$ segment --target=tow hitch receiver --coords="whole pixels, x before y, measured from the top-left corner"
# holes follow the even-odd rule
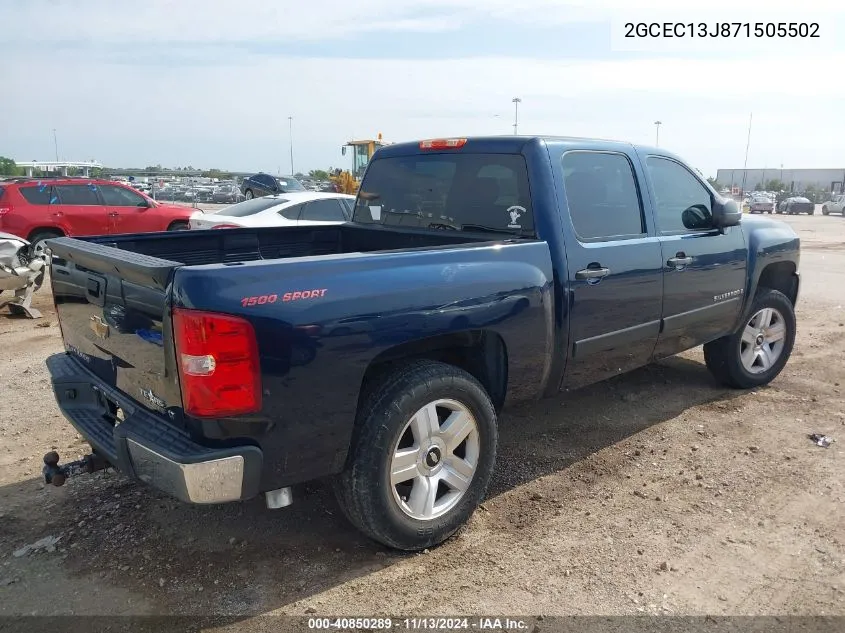
[[[43,459],[44,463],[43,472],[46,484],[51,484],[58,487],[63,485],[68,478],[90,473],[108,468],[112,465],[101,457],[93,453],[85,456],[83,459],[68,463],[60,466],[58,463],[60,458],[57,452],[51,451],[44,455]]]

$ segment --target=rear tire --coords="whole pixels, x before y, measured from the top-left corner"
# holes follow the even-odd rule
[[[358,413],[346,469],[335,479],[334,486],[339,505],[352,524],[373,540],[400,550],[419,550],[441,544],[465,524],[485,495],[495,462],[497,442],[497,416],[489,396],[479,382],[467,372],[454,366],[434,361],[422,360],[407,363],[385,373],[368,389]]]
[[[704,345],[705,362],[712,375],[721,383],[734,388],[748,389],[768,384],[780,373],[791,355],[796,333],[796,322],[793,305],[783,293],[767,288],[760,288],[755,297],[748,318],[735,333],[721,338]]]
[[[50,239],[64,236],[61,232],[52,230],[45,230],[43,231],[39,231],[33,234],[28,241],[31,243],[30,251],[33,256],[43,255],[45,246],[43,242]]]
[[[252,190],[250,189],[246,189],[244,193],[245,197],[246,200],[250,200],[254,198],[254,195]]]
[[[822,214],[826,216],[829,214],[829,211],[827,206],[823,206],[822,209]]]

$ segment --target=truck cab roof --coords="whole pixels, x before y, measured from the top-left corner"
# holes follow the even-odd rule
[[[422,149],[421,145],[426,141],[402,142],[379,148],[374,156],[374,160],[392,157],[443,152],[508,153],[521,153],[528,146],[534,143],[553,145],[569,145],[583,149],[614,151],[636,150],[639,154],[658,155],[683,160],[680,156],[664,149],[649,145],[639,144],[616,140],[585,137],[544,135],[494,135],[489,136],[443,137],[437,140],[466,140],[462,147],[452,148]]]

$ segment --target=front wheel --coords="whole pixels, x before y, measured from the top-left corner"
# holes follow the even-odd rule
[[[762,287],[756,295],[750,311],[750,317],[737,332],[703,345],[705,362],[712,375],[723,384],[736,388],[747,389],[767,384],[780,373],[791,355],[796,333],[796,322],[793,305],[785,295],[778,291]]]
[[[167,231],[178,231],[189,230],[190,226],[189,222],[185,221],[173,221],[168,227]]]
[[[384,374],[371,386],[358,414],[347,468],[335,479],[335,491],[339,504],[350,522],[372,539],[393,548],[414,551],[440,544],[454,534],[469,518],[485,495],[495,462],[497,442],[497,418],[492,402],[483,387],[473,376],[453,365],[424,360],[407,363]]]
[[[250,200],[254,198],[254,195],[252,190],[251,189],[247,189],[244,193],[245,197],[246,200]]]
[[[823,206],[822,209],[822,214],[826,216],[829,214],[829,210],[827,206]]]

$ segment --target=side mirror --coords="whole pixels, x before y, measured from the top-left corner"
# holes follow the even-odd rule
[[[342,146],[342,155],[345,156],[346,154],[346,146]]]
[[[693,205],[684,210],[682,214],[682,222],[685,228],[691,230],[704,230],[711,229],[715,226],[714,217],[710,210],[704,205]]]
[[[713,206],[713,223],[716,228],[723,229],[732,226],[736,226],[741,223],[742,215],[741,210],[735,201],[731,199],[715,200]]]
[[[138,203],[137,207],[144,209],[150,208],[153,206],[151,202],[145,199],[143,201]]]

